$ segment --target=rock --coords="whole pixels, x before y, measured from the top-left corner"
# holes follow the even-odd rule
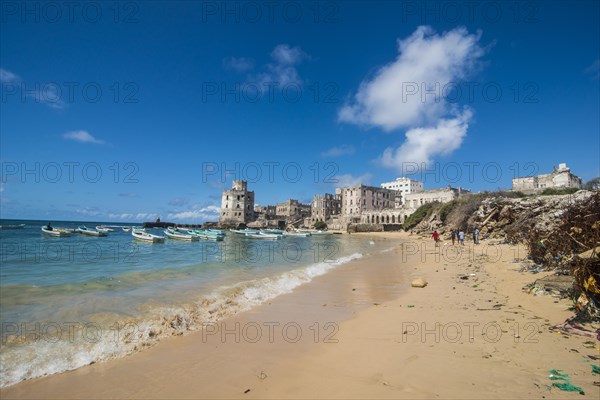
[[[423,288],[426,286],[427,286],[428,282],[423,278],[418,278],[414,280],[413,280],[411,284],[412,287]]]

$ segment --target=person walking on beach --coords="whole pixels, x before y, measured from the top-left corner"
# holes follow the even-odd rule
[[[438,246],[439,236],[438,232],[436,231],[438,230],[434,230],[432,234],[432,236],[434,240],[436,246]]]
[[[460,244],[464,246],[464,231],[462,230],[460,230],[458,234],[458,239],[460,243]]]
[[[479,233],[479,229],[476,227],[475,226],[473,233],[474,244],[479,244],[479,239],[478,241]]]
[[[452,228],[450,232],[451,242],[452,240],[452,245],[456,244],[455,243],[456,235],[456,231],[453,229]]]

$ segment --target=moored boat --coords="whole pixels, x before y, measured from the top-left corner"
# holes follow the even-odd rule
[[[277,240],[281,239],[282,235],[272,234],[259,232],[257,233],[246,233],[245,237],[256,239],[271,240]]]
[[[164,232],[166,236],[170,239],[180,240],[187,241],[198,241],[200,237],[185,233],[172,228],[167,228]]]
[[[95,229],[101,232],[109,233],[110,232],[114,232],[114,229],[112,229],[108,227],[104,226],[96,226]]]
[[[249,234],[252,233],[259,233],[259,231],[258,230],[248,229],[239,230],[231,229],[230,231],[236,234],[243,235]]]
[[[220,241],[224,240],[224,235],[219,234],[217,233],[199,229],[189,229],[187,232],[192,235],[201,238],[199,239],[210,240]]]
[[[48,226],[42,226],[41,229],[43,234],[54,237],[68,237],[72,236],[72,231],[64,228],[55,228],[53,227],[49,229]]]
[[[131,229],[132,235],[134,239],[147,242],[156,243],[164,243],[165,239],[165,236],[156,235],[148,233],[143,229]]]
[[[131,231],[131,227],[122,227],[122,229],[124,232],[128,232]]]
[[[310,232],[300,231],[287,231],[283,233],[284,236],[295,237],[307,237],[311,236],[311,234]]]
[[[25,228],[26,224],[18,224],[14,225],[0,225],[0,229],[2,230],[15,229],[21,229]]]
[[[85,226],[80,226],[75,230],[79,233],[89,236],[93,236],[98,237],[103,236],[107,236],[107,232],[102,232],[92,229],[88,228]]]
[[[261,228],[260,233],[273,234],[275,234],[280,235],[284,233],[284,231],[280,229],[262,229]]]

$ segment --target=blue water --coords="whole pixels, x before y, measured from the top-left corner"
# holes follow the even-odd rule
[[[167,239],[162,245],[134,241],[130,233],[119,228],[105,237],[91,237],[75,234],[71,237],[55,238],[42,235],[40,228],[49,221],[3,221],[0,225],[26,223],[25,229],[0,230],[0,320],[2,331],[2,351],[0,355],[0,386],[8,386],[26,379],[69,370],[94,362],[130,354],[156,342],[165,337],[199,329],[203,323],[212,322],[242,312],[311,281],[315,277],[366,254],[386,250],[391,245],[384,240],[366,239],[350,235],[338,235],[286,238],[275,241],[256,240],[229,233],[223,242],[181,242]],[[53,227],[75,228],[79,226],[118,225],[113,223],[53,221]],[[161,229],[148,229],[150,233],[163,234]]]

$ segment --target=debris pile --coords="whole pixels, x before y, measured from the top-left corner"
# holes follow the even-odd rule
[[[571,195],[543,196],[520,198],[490,198],[483,200],[478,210],[469,218],[467,230],[478,225],[482,237],[502,238],[511,243],[516,243],[527,241],[530,231],[534,230],[546,235],[555,230],[560,223],[565,212],[570,206],[591,197],[593,192],[585,191],[580,191]]]
[[[578,201],[574,202],[563,210],[560,220],[555,222],[550,230],[533,227],[526,232],[525,242],[529,250],[529,255],[532,261],[551,267],[574,277],[574,291],[579,320],[600,320],[600,193],[596,193]]]
[[[536,196],[519,198],[502,196],[495,196],[491,193],[475,195],[439,206],[411,230],[428,236],[436,228],[447,240],[450,229],[461,229],[468,235],[477,227],[480,231],[480,239],[489,239],[516,244],[523,243],[527,246],[529,259],[525,269],[535,273],[549,270],[554,271],[556,276],[570,276],[564,279],[556,278],[552,281],[536,281],[529,289],[540,293],[567,295],[575,300],[579,321],[600,320],[600,192],[581,190],[569,195]],[[563,287],[569,279],[574,280],[571,290],[567,290]]]

